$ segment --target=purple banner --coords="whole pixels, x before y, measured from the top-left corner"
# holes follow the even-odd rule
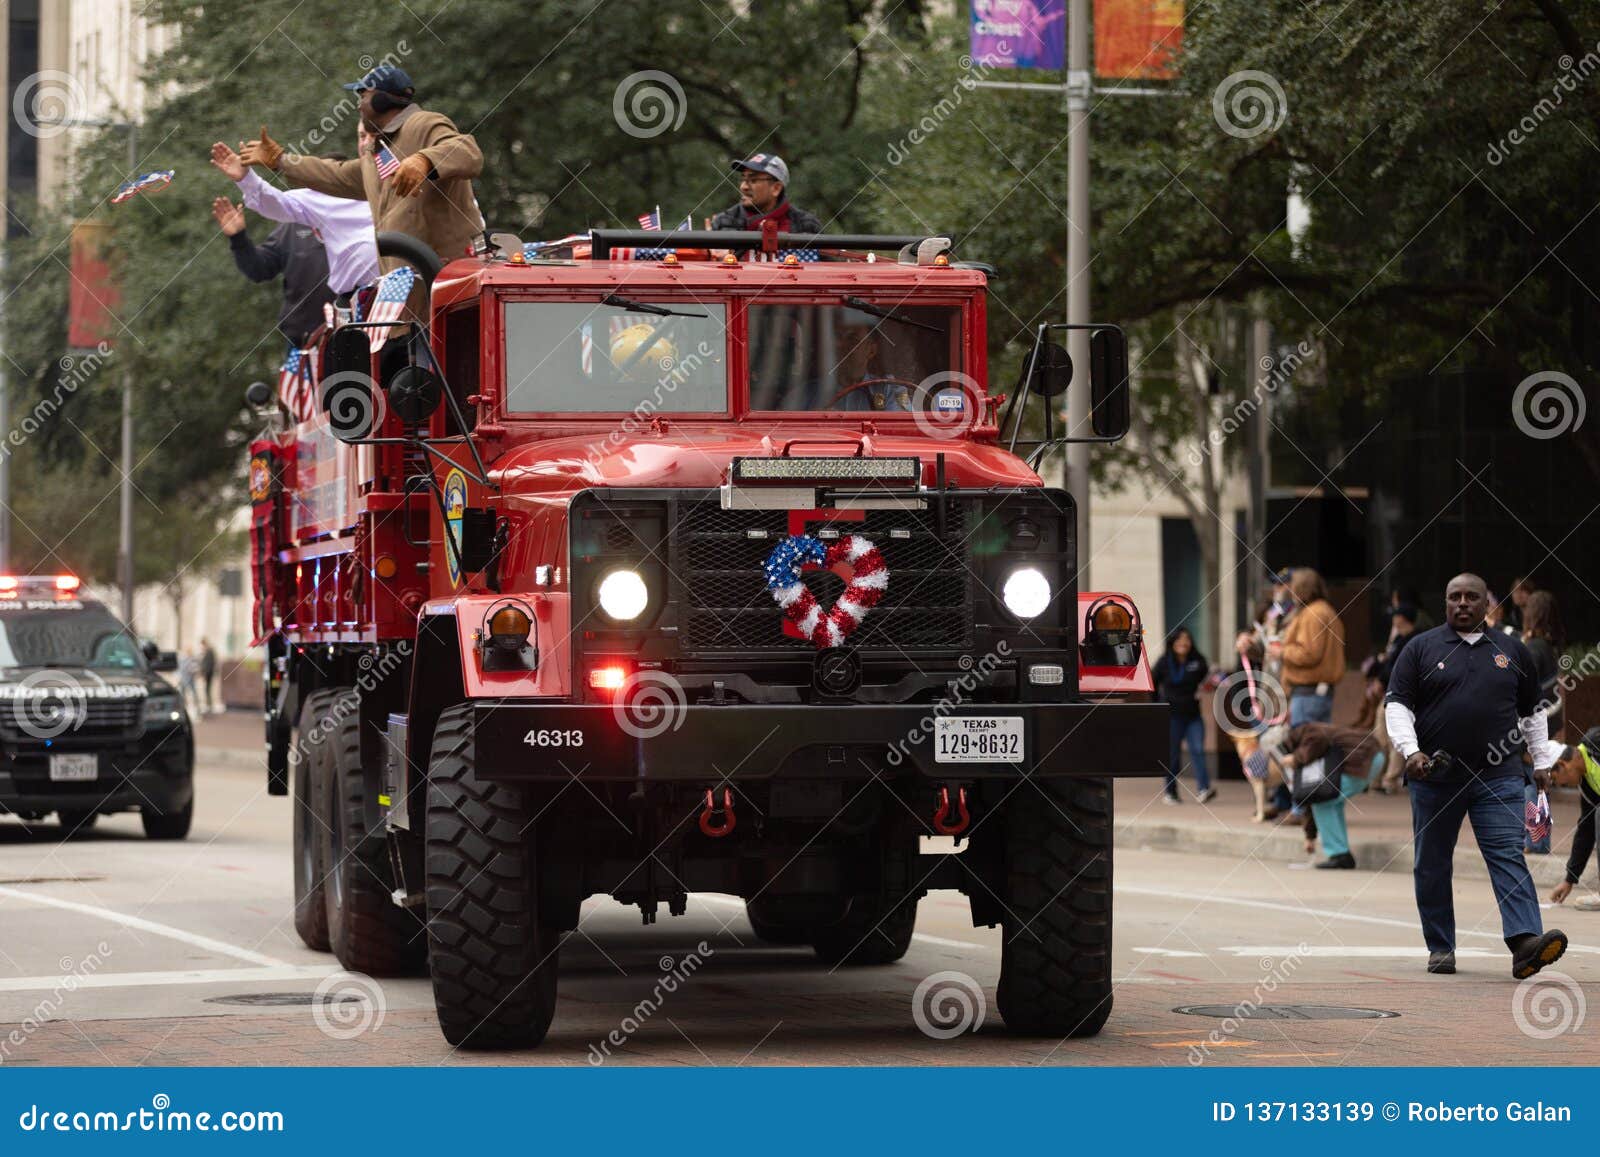
[[[970,51],[974,64],[995,68],[1031,68],[1061,70],[1065,64],[1065,0],[972,0]]]

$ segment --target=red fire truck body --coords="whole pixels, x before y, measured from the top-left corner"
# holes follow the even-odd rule
[[[1056,407],[1065,355],[1042,327],[1012,405],[988,387],[985,272],[918,238],[842,238],[837,261],[783,255],[808,239],[692,234],[652,260],[618,260],[609,248],[662,243],[660,235],[595,233],[593,249],[551,259],[505,245],[443,266],[408,238],[379,239],[433,280],[427,335],[345,323],[322,339],[316,416],[293,425],[282,417],[251,447],[258,635],[266,650],[269,790],[296,797],[296,928],[349,967],[382,974],[429,963],[444,1034],[468,1046],[537,1044],[554,1014],[557,945],[592,893],[681,915],[690,891],[742,895],[757,937],[811,947],[828,963],[883,963],[905,952],[919,895],[944,886],[968,892],[975,922],[1045,930],[1006,950],[998,1003],[1018,1032],[1094,1033],[1110,1011],[1110,776],[1162,774],[1166,707],[1154,703],[1136,609],[1124,595],[1079,591],[1073,504],[1015,452],[1030,398]],[[1126,389],[1119,332],[1095,326],[1093,375],[1099,440],[1112,441]],[[930,834],[967,844],[960,856],[921,851]],[[718,261],[690,245],[731,245]]]

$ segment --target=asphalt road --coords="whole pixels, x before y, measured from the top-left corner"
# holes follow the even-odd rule
[[[993,1003],[1000,959],[1000,931],[971,927],[964,896],[939,892],[922,900],[912,951],[892,967],[827,970],[807,950],[766,947],[754,939],[735,897],[692,896],[688,916],[642,928],[637,911],[594,898],[562,949],[561,1001],[547,1045],[529,1054],[471,1054],[452,1051],[436,1030],[426,978],[378,981],[340,975],[330,956],[305,950],[292,931],[288,801],[267,797],[251,752],[203,760],[194,833],[184,844],[146,842],[134,816],[103,819],[96,831],[64,843],[56,826],[0,818],[0,1064],[1089,1064],[1156,1065],[1224,1064],[1597,1063],[1600,986],[1600,913],[1559,912],[1574,946],[1547,981],[1525,986],[1512,981],[1487,881],[1458,882],[1459,975],[1427,976],[1406,874],[1308,871],[1303,863],[1117,849],[1116,1011],[1095,1040],[1024,1040],[1006,1036]],[[1362,1008],[1400,1015],[1362,1019],[1205,1017],[1176,1010],[1206,1004],[1225,1014],[1257,1004]]]

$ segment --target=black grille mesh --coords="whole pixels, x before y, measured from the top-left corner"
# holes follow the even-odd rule
[[[783,633],[783,615],[765,585],[762,567],[773,548],[787,535],[787,512],[726,510],[711,502],[681,506],[673,538],[673,572],[681,588],[684,644],[690,651],[810,650],[812,643]],[[965,529],[961,510],[949,511],[945,541],[938,540],[931,511],[872,510],[862,522],[833,524],[842,533],[859,533],[873,542],[882,552],[890,572],[888,592],[851,638],[852,645],[865,650],[896,651],[959,649],[969,645],[972,616],[971,575],[964,556]],[[816,571],[802,579],[825,608],[833,605],[845,587],[843,580],[830,572]],[[814,534],[827,525],[814,523],[807,528]],[[894,537],[896,531],[909,532],[909,537]],[[751,538],[750,531],[766,532]]]

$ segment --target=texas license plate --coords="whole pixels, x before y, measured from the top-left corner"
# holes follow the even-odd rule
[[[95,781],[98,777],[98,756],[94,754],[51,754],[49,768],[50,780],[54,782],[72,782]]]
[[[941,763],[955,763],[1020,762],[1024,756],[1024,719],[1013,716],[966,716],[936,718],[935,761]]]

